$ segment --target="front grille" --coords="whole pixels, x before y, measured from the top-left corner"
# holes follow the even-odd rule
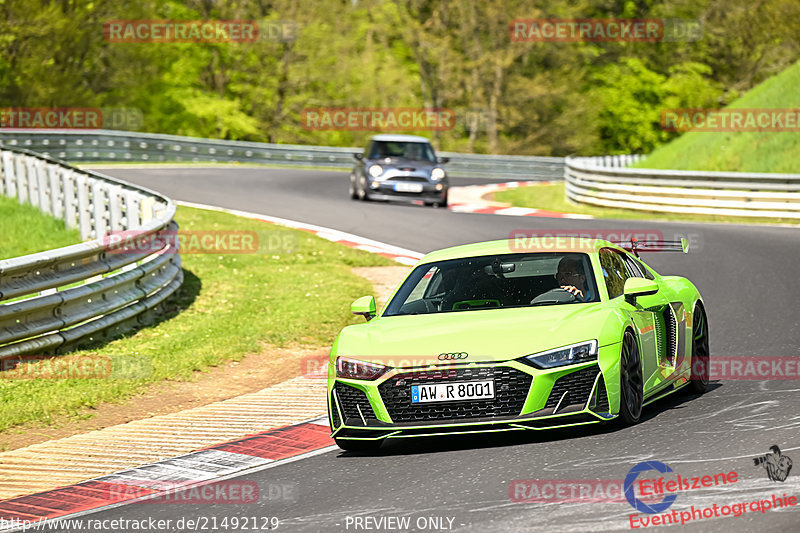
[[[341,419],[340,419],[336,403],[334,399],[334,394],[332,390],[331,395],[330,407],[331,425],[331,429],[335,429],[337,427],[341,424]]]
[[[386,179],[386,181],[404,182],[418,182],[427,183],[428,179],[424,177],[416,176],[397,176]]]
[[[545,408],[554,408],[559,405],[559,411],[569,405],[585,405],[587,402],[599,370],[598,366],[591,366],[568,374],[557,379],[553,387],[546,403]],[[560,400],[564,396],[563,402]]]
[[[346,425],[364,425],[362,418],[368,422],[371,420],[376,420],[373,410],[365,393],[359,389],[339,382],[335,382],[334,391],[338,400]]]
[[[509,367],[484,367],[482,368],[468,368],[418,371],[399,374],[381,384],[378,388],[384,403],[393,422],[398,423],[443,420],[463,420],[468,419],[519,415],[522,409],[532,382],[532,375]],[[454,381],[476,381],[494,379],[495,395],[494,399],[431,403],[427,404],[411,404],[411,387],[415,385]]]

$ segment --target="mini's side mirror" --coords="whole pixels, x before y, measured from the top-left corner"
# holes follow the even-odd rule
[[[635,305],[636,297],[656,294],[660,290],[656,281],[643,278],[634,277],[626,279],[623,290],[625,300],[630,304]]]
[[[375,317],[376,313],[376,306],[374,296],[365,296],[355,300],[351,305],[351,312],[356,315],[362,315],[368,321]]]
[[[437,160],[439,164],[445,164],[449,162],[451,158],[447,157],[437,157]]]
[[[358,160],[363,160],[363,154],[361,153],[355,153],[354,152],[353,157]]]

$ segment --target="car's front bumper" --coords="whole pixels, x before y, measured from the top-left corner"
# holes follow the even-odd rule
[[[515,360],[498,363],[479,363],[408,369],[394,369],[375,381],[330,379],[328,390],[329,414],[333,437],[340,439],[378,439],[529,429],[544,429],[596,423],[615,418],[619,404],[619,344],[601,347],[601,358],[596,362],[544,370],[540,370]],[[410,388],[413,384],[474,381],[492,379],[495,383],[495,398],[491,400],[473,400],[424,404],[410,404]]]
[[[369,186],[367,192],[370,199],[377,200],[408,201],[441,202],[447,197],[448,185],[446,182],[416,182],[394,181],[379,181],[377,187]],[[422,190],[418,192],[399,191],[395,189],[395,185],[408,183],[418,184],[422,186]],[[436,189],[437,185],[441,185],[441,189]]]

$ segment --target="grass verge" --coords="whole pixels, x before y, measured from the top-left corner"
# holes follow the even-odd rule
[[[104,402],[119,403],[145,391],[150,385],[167,380],[192,380],[197,372],[264,350],[265,346],[328,346],[342,327],[358,320],[348,312],[352,299],[373,292],[369,282],[350,272],[351,267],[396,264],[383,257],[338,245],[305,232],[219,212],[179,207],[176,218],[182,231],[256,231],[261,245],[257,254],[182,254],[185,281],[177,296],[172,299],[169,319],[94,349],[85,349],[48,361],[36,362],[28,375],[48,376],[56,360],[64,366],[107,357],[112,361],[112,377],[94,377],[87,379],[0,379],[0,433],[29,425],[49,423],[57,416],[91,417],[91,409]]]
[[[770,132],[766,131],[710,132],[687,132],[671,142],[658,148],[633,167],[663,169],[784,173],[800,173],[800,135],[795,131]],[[800,61],[782,72],[766,80],[729,105],[727,109],[757,109],[772,108],[797,109],[800,105]]]
[[[77,230],[65,228],[64,221],[44,213],[34,206],[27,204],[21,205],[16,198],[10,198],[0,194],[0,259],[5,259],[30,254],[81,242],[80,235]]]
[[[495,201],[507,202],[514,206],[540,209],[561,212],[590,215],[597,218],[649,220],[658,220],[682,222],[705,222],[751,224],[799,224],[797,219],[778,219],[755,217],[737,217],[717,215],[701,215],[639,211],[615,208],[600,207],[573,203],[566,198],[565,191],[565,184],[563,183],[525,186],[496,192],[494,196]]]

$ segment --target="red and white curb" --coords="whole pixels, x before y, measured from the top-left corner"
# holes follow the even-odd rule
[[[349,233],[329,228],[271,216],[231,209],[222,208],[209,205],[178,201],[177,204],[183,206],[222,212],[292,228],[307,231],[332,242],[353,248],[381,255],[406,265],[414,265],[422,258],[423,254]]]
[[[88,480],[74,485],[30,495],[22,496],[0,502],[0,531],[14,531],[25,528],[30,529],[46,520],[75,516],[141,501],[172,495],[211,483],[276,466],[300,458],[335,449],[326,416],[312,420],[276,428],[180,456]]]
[[[450,187],[450,202],[449,209],[454,212],[463,213],[473,213],[512,216],[546,217],[552,218],[590,219],[594,217],[587,215],[566,213],[533,208],[514,207],[501,202],[483,200],[486,194],[524,186],[553,184],[549,181],[513,181],[504,183],[483,185],[476,185],[460,187]]]

